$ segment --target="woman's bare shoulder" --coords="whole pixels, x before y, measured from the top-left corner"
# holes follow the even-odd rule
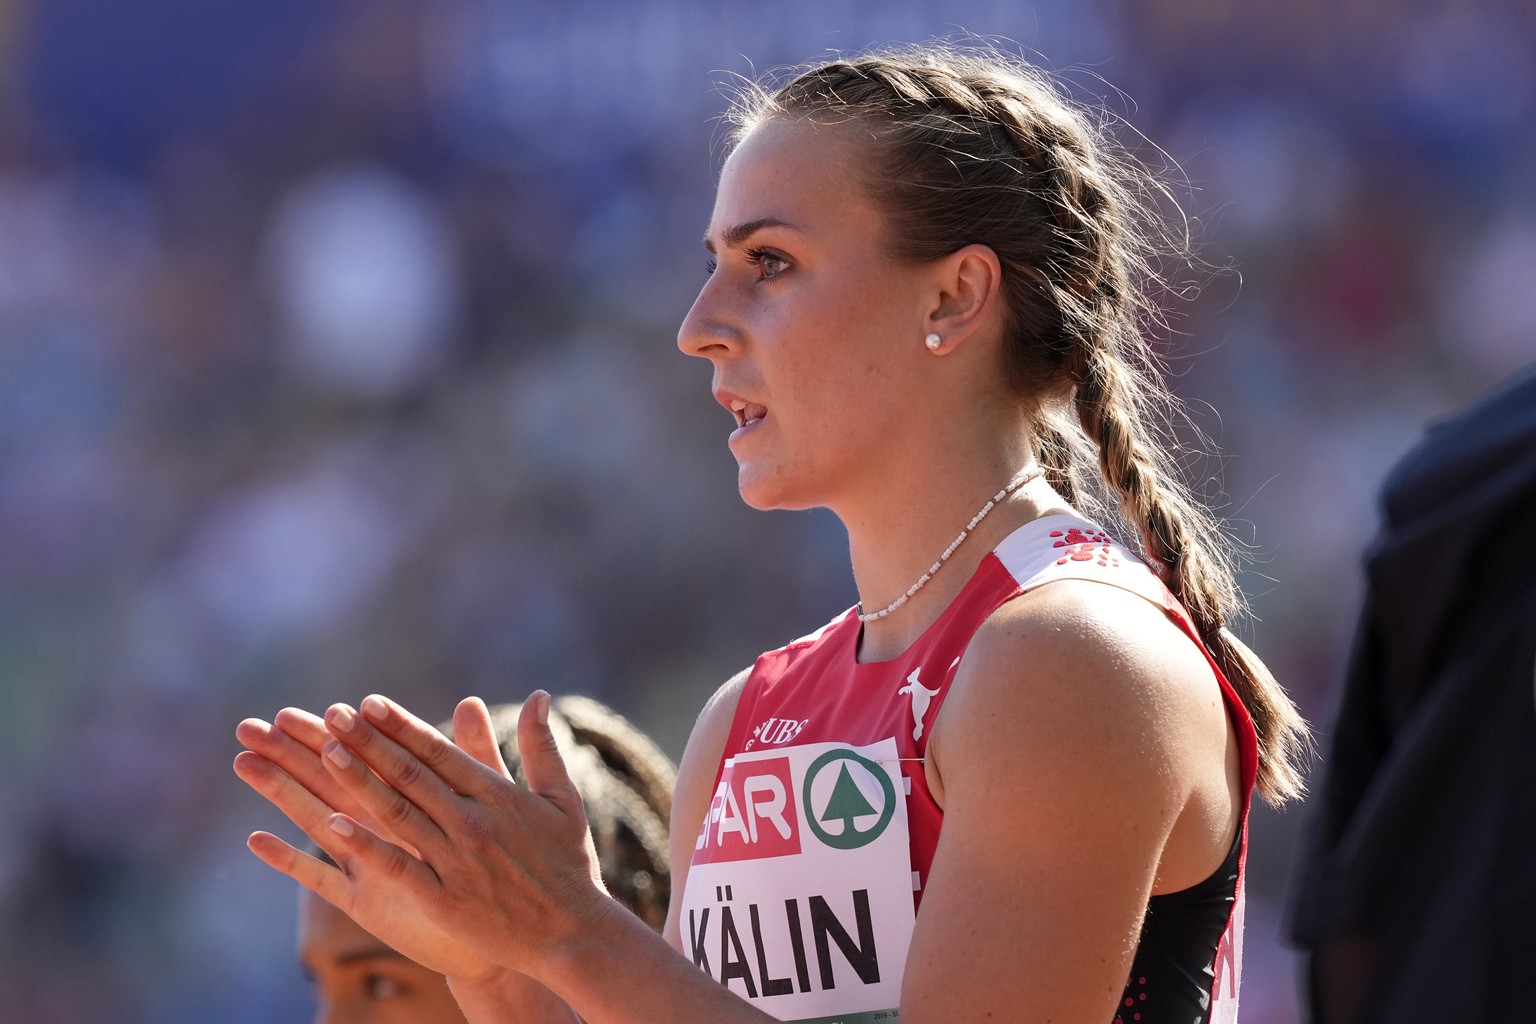
[[[946,696],[928,750],[932,775],[942,790],[944,821],[907,967],[903,1006],[916,1019],[954,1019],[935,988],[972,981],[982,1003],[1053,1008],[1079,1016],[1091,1005],[1113,1001],[1176,824],[1201,778],[1207,754],[1192,750],[1186,737],[1210,726],[1190,725],[1189,695],[1202,692],[1193,676],[1201,669],[1209,696],[1220,700],[1199,650],[1152,604],[1136,594],[1090,581],[1060,580],[1026,593],[1000,607],[975,634]],[[1219,758],[1222,725],[1218,706],[1214,740]]]
[[[686,882],[687,870],[695,842],[711,800],[715,777],[721,762],[739,701],[751,672],[750,666],[728,679],[705,704],[696,721],[679,765],[671,821],[670,851],[673,877],[671,904],[664,934],[677,949],[682,947],[676,920]]]
[[[1058,706],[1062,711],[1085,712],[1101,722],[1123,714],[1144,725],[1149,717],[1177,716],[1191,705],[1220,704],[1220,695],[1204,652],[1170,619],[1165,610],[1130,590],[1086,580],[1062,580],[1031,590],[1000,606],[980,627],[968,647],[950,699],[974,697],[989,701],[1022,702],[1040,713]]]
[[[1126,590],[1089,581],[1063,580],[1032,590],[1002,605],[977,631],[964,656],[935,727],[931,750],[940,786],[947,792],[970,771],[997,772],[996,759],[1005,758],[1030,779],[1051,784],[1056,794],[1099,800],[1112,791],[1182,804],[1210,750],[1219,756],[1225,741],[1226,713],[1204,653],[1154,604]]]
[[[723,731],[719,739],[723,742],[732,722],[737,704],[753,668],[749,666],[726,680],[708,700],[701,711],[695,726],[695,735],[702,729],[710,732]]]
[[[751,673],[750,667],[731,677],[708,700],[701,711],[689,738],[679,769],[675,807],[679,801],[707,805],[710,789],[722,759],[739,700]],[[678,825],[688,823],[677,821],[674,814],[674,836]],[[698,811],[696,806],[689,813]]]

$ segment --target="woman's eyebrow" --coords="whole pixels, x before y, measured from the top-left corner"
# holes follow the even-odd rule
[[[756,219],[725,229],[721,235],[725,248],[735,248],[740,246],[755,232],[768,227],[784,227],[799,231],[793,224],[778,218],[770,216]],[[707,233],[703,240],[704,247],[712,253],[717,249]]]

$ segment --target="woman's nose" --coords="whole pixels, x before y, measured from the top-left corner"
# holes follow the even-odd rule
[[[735,324],[716,294],[714,278],[704,284],[679,329],[677,341],[678,347],[684,354],[705,358],[716,358],[729,354],[740,346],[742,336],[739,326]]]

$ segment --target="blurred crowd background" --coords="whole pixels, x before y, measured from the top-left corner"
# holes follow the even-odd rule
[[[1420,428],[1536,355],[1536,18],[1528,2],[1164,0],[1153,5],[1063,0],[786,0],[764,8],[679,0],[138,0],[0,0],[0,1019],[31,1024],[302,1021],[310,1002],[292,953],[292,887],[243,849],[253,827],[295,835],[229,772],[237,720],[385,692],[438,719],[464,694],[514,700],[536,687],[595,695],[622,710],[677,755],[703,697],[758,652],[802,634],[854,601],[841,529],[826,513],[751,513],[736,497],[726,415],[708,397],[708,366],[676,353],[675,330],[705,274],[701,244],[724,134],[716,120],[731,78],[826,53],[965,30],[1012,41],[1129,121],[1181,167],[1204,258],[1223,268],[1179,314],[1170,359],[1177,389],[1217,446],[1221,507],[1253,555],[1244,579],[1258,619],[1246,633],[1314,720],[1325,726],[1352,626],[1378,482]],[[1281,941],[1281,907],[1302,806],[1255,821],[1243,1008],[1245,1024],[1298,1020],[1296,963]]]

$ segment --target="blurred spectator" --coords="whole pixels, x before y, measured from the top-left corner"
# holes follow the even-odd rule
[[[1536,761],[1536,556],[1526,540],[1536,533],[1536,369],[1536,364],[1464,413],[1438,425],[1392,472],[1384,491],[1385,526],[1368,554],[1366,602],[1327,758],[1327,778],[1313,802],[1313,824],[1294,901],[1294,937],[1310,954],[1310,1003],[1315,1024],[1404,1024],[1520,1017],[1528,1001],[1527,972],[1536,948],[1529,926],[1536,909]]]

